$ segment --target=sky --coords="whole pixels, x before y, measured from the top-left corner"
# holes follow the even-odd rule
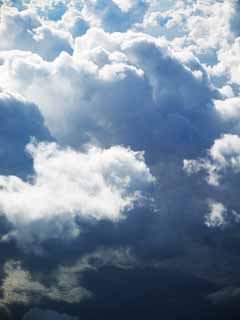
[[[106,320],[110,319],[217,320],[239,319],[240,285],[240,204],[239,200],[240,164],[240,0],[0,0],[0,263],[0,319],[12,320]]]

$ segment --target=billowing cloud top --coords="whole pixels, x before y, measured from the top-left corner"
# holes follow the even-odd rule
[[[105,249],[119,253],[129,249],[131,253],[123,258],[127,266],[171,266],[217,283],[223,278],[227,286],[240,279],[235,266],[239,264],[234,250],[240,244],[237,235],[240,219],[238,192],[240,177],[240,25],[239,21],[240,1],[191,0],[185,1],[162,0],[1,0],[0,5],[0,186],[0,246],[16,253],[2,260],[5,272],[2,281],[3,303],[10,304],[19,303],[32,306],[31,293],[39,293],[38,303],[47,300],[63,301],[68,304],[77,303],[83,298],[94,299],[91,290],[79,283],[78,272],[95,270],[97,274],[101,267],[95,265],[96,251],[105,262]],[[43,309],[41,305],[25,314],[24,319],[76,319],[59,312]],[[212,255],[218,259],[220,271],[213,270]],[[114,254],[103,266],[110,265],[121,269],[125,267],[112,263]],[[16,283],[22,274],[24,279],[20,288]],[[48,279],[43,271],[44,267],[50,269]],[[55,275],[62,269],[61,280]],[[32,256],[40,263],[30,263]],[[194,263],[197,254],[200,262]],[[227,250],[230,242],[233,250]],[[223,258],[227,262],[221,267]]]

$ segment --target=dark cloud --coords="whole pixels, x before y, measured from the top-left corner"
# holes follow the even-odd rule
[[[25,145],[30,141],[31,137],[35,137],[40,140],[52,140],[51,136],[47,128],[45,127],[43,118],[37,106],[18,96],[4,91],[0,91],[0,119],[1,123],[0,136],[1,147],[0,156],[1,174],[10,175],[19,175],[24,177],[32,171],[32,161],[27,155],[25,151]]]
[[[60,314],[54,311],[48,310],[43,310],[37,308],[30,310],[23,318],[23,320],[77,320],[77,318],[76,317],[72,317],[65,314]]]
[[[0,316],[2,320],[11,320],[12,318],[10,312],[6,306],[2,304],[0,304]]]

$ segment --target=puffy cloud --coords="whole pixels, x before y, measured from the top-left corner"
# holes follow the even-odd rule
[[[208,157],[196,160],[184,160],[184,168],[187,173],[190,174],[201,172],[207,173],[206,180],[208,184],[216,188],[215,197],[217,197],[221,202],[212,199],[209,203],[209,210],[206,216],[206,225],[212,227],[223,227],[229,223],[239,223],[239,208],[236,193],[236,187],[239,182],[240,162],[240,138],[238,135],[226,134],[216,140],[208,152]]]
[[[197,0],[191,1],[167,1],[163,10],[160,3],[158,6],[156,3],[151,4],[142,24],[138,24],[136,28],[156,37],[160,36],[165,37],[178,47],[184,48],[195,54],[199,59],[203,63],[207,66],[210,74],[215,85],[219,87],[226,85],[227,82],[237,84],[239,84],[238,69],[239,63],[237,64],[238,41],[239,9],[239,2],[235,0],[219,1],[206,0],[202,1]]]
[[[140,33],[108,34],[99,29],[90,29],[86,35],[77,39],[75,46],[73,57],[63,54],[51,63],[46,63],[35,56],[16,52],[2,54],[3,63],[1,69],[5,80],[12,89],[24,91],[24,95],[38,104],[52,133],[63,143],[78,146],[90,141],[105,146],[117,144],[129,145],[137,150],[145,150],[156,157],[157,153],[166,152],[193,153],[204,147],[209,146],[210,141],[218,134],[219,120],[211,100],[219,95],[211,85],[205,70],[194,56],[182,50],[178,51],[168,46],[168,43]],[[201,130],[204,124],[205,130]]]
[[[22,0],[23,3],[25,8],[29,8],[36,11],[39,15],[44,17],[45,18],[50,20],[57,21],[61,19],[61,18],[67,10],[68,9],[68,5],[69,1],[71,4],[71,1],[65,0],[26,0]]]
[[[62,17],[61,21],[57,21],[57,27],[64,30],[69,32],[72,36],[74,38],[84,35],[89,28],[89,24],[84,18],[80,11],[73,7],[70,7]]]
[[[82,17],[83,21],[87,22],[93,27],[100,27],[109,32],[119,31],[124,32],[136,24],[134,23],[141,22],[147,9],[149,4],[149,0],[132,0],[128,1],[122,0],[83,0],[79,1],[73,0],[57,0],[44,1],[32,0],[30,1],[20,1],[19,5],[9,2],[13,6],[23,10],[28,8],[35,11],[40,16],[51,22],[59,22],[66,15],[73,10],[78,11],[78,15]]]
[[[71,53],[72,51],[70,34],[64,31],[54,28],[54,26],[44,23],[34,11],[28,10],[19,11],[14,8],[4,7],[1,11],[0,34],[0,50],[12,50],[16,49],[38,53],[46,60],[52,60],[58,56],[63,51]]]
[[[221,47],[231,38],[229,25],[229,21],[234,12],[234,9],[231,1],[215,1],[209,0],[205,1],[163,1],[163,9],[161,3],[158,4],[159,1],[153,1],[148,12],[145,16],[144,22],[142,27],[145,32],[154,34],[157,37],[159,33],[162,35],[172,40],[181,39],[180,43],[185,47],[189,47],[192,51],[210,61],[212,55],[214,55],[214,51]],[[221,38],[224,33],[224,42],[221,43]]]
[[[222,82],[238,85],[239,86],[240,85],[239,68],[239,57],[238,53],[240,49],[240,37],[238,37],[231,43],[218,51],[218,59],[219,61],[210,71],[211,76],[221,83]]]
[[[226,224],[225,217],[226,213],[226,209],[223,205],[223,204],[212,201],[210,201],[209,204],[209,211],[206,216],[206,220],[205,222],[208,227],[222,227]]]
[[[218,100],[214,101],[216,109],[220,115],[225,125],[228,129],[228,132],[237,133],[239,132],[239,125],[240,105],[240,97],[231,96],[231,90],[230,93],[230,97],[229,97],[224,100]]]
[[[0,210],[5,213],[10,222],[16,227],[18,240],[24,245],[35,239],[40,242],[46,239],[59,237],[64,239],[78,235],[78,227],[75,221],[76,217],[86,220],[95,220],[108,219],[116,221],[122,218],[124,212],[133,208],[136,203],[144,200],[144,191],[155,180],[144,162],[143,154],[139,152],[134,152],[119,146],[113,147],[107,150],[92,148],[85,153],[75,151],[71,149],[62,149],[55,144],[29,144],[26,149],[33,159],[35,174],[26,182],[15,176],[0,176]]]
[[[214,185],[218,186],[220,178],[225,175],[227,170],[231,170],[237,174],[240,170],[240,136],[236,135],[227,134],[219,139],[215,140],[213,145],[209,151],[209,158],[196,160],[184,160],[184,167],[187,173],[197,172],[201,170],[206,170],[208,175],[207,179],[208,183]]]
[[[148,6],[148,0],[133,0],[129,1],[119,0],[89,0],[87,1],[83,1],[83,6],[81,11],[83,16],[85,20],[89,22],[91,26],[96,27],[100,27],[109,32],[113,32],[118,31],[122,32],[126,31],[130,28],[136,23],[141,21],[143,18],[146,10]]]

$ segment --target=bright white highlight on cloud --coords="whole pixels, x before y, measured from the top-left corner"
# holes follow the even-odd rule
[[[235,201],[239,202],[236,198],[236,184],[238,185],[240,169],[240,135],[225,134],[220,138],[216,140],[210,149],[206,158],[202,158],[195,160],[184,160],[184,170],[190,175],[200,172],[206,173],[206,182],[216,190],[220,190],[220,194],[224,202],[227,200],[224,192],[227,192],[229,198],[229,191],[233,201],[228,202],[227,206],[223,203],[213,200],[208,203],[209,211],[205,217],[205,222],[208,227],[224,227],[228,222],[228,217],[232,223],[239,223],[239,214],[236,210],[236,205]],[[229,206],[233,208],[228,208]]]
[[[226,223],[225,219],[226,211],[227,211],[223,204],[212,201],[210,201],[209,204],[209,211],[205,217],[205,224],[209,227],[223,227]]]
[[[202,170],[207,172],[207,182],[211,185],[219,186],[221,178],[225,177],[229,174],[229,170],[235,173],[240,173],[240,137],[237,135],[227,134],[216,140],[209,151],[209,157],[196,160],[184,160],[184,168],[188,174],[193,174],[191,173],[202,171]]]
[[[49,144],[43,143],[32,143],[27,146],[27,150],[33,159],[35,174],[28,183],[15,176],[0,176],[0,207],[12,224],[18,229],[26,233],[23,237],[27,241],[27,228],[30,227],[29,232],[38,232],[31,225],[44,224],[43,230],[39,230],[38,239],[57,237],[74,237],[78,232],[77,226],[74,227],[74,219],[78,217],[85,220],[93,220],[108,219],[117,221],[123,217],[123,213],[133,208],[136,203],[144,199],[144,192],[154,179],[144,161],[143,153],[137,152],[118,146],[105,150],[92,147],[85,153],[75,151],[71,149],[62,149],[54,143]],[[64,231],[64,225],[73,224],[69,231]]]

